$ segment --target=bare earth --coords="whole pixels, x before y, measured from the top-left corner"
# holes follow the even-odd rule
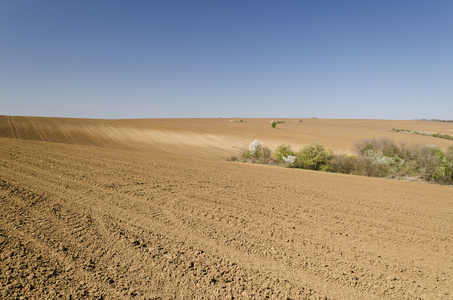
[[[359,139],[386,136],[395,140],[449,147],[453,142],[436,138],[388,132],[393,128],[453,134],[453,124],[409,121],[352,120],[291,120],[272,129],[268,119],[247,119],[242,122],[233,122],[229,119],[96,120],[12,117],[0,116],[0,299],[7,299],[372,299],[453,299],[453,187],[419,183],[397,181],[229,162],[223,160],[257,138],[272,147],[283,143],[292,145],[294,150],[316,141],[338,152],[350,153],[353,142]]]

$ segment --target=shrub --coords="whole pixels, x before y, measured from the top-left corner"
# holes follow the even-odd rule
[[[354,143],[354,147],[353,149],[355,153],[361,156],[366,156],[366,153],[372,150],[376,152],[382,152],[383,155],[387,157],[394,157],[400,155],[400,150],[393,140],[383,137],[379,139],[367,139],[358,141]]]
[[[236,162],[234,161],[239,161],[239,158],[236,156],[233,155],[231,156],[228,158],[227,157],[227,161],[231,161]]]
[[[276,148],[274,155],[269,147],[263,145],[261,141],[255,140],[243,151],[242,160],[269,164],[281,164],[286,166],[313,170],[330,171],[339,173],[359,175],[373,177],[387,177],[391,178],[413,176],[429,181],[447,184],[453,184],[453,146],[449,147],[446,152],[434,146],[409,146],[403,142],[399,148],[393,141],[385,138],[358,141],[354,145],[354,151],[359,154],[350,156],[344,155],[334,155],[331,149],[327,150],[320,144],[308,145],[295,154],[289,145],[281,145]],[[236,161],[240,159],[232,155],[227,161]]]
[[[393,140],[390,139],[385,137],[382,137],[382,138],[378,140],[378,147],[386,157],[396,157],[398,156],[400,151],[398,147]]]
[[[402,159],[407,160],[411,160],[413,157],[413,146],[409,146],[407,143],[407,142],[402,141],[401,143],[400,141],[399,153],[399,157]]]
[[[263,148],[263,144],[262,142],[258,140],[254,140],[249,146],[248,148],[250,156],[254,158],[258,159],[261,157]]]
[[[322,145],[318,144],[313,144],[303,148],[296,156],[296,160],[294,164],[297,167],[305,169],[314,170],[329,171],[329,161],[333,158],[333,154],[332,150],[326,150]]]
[[[437,182],[444,183],[448,183],[452,181],[452,177],[451,168],[446,168],[445,166],[441,166],[441,167],[436,168],[436,170],[434,171],[432,179]]]
[[[335,155],[330,161],[331,171],[333,172],[347,174],[357,174],[360,168],[360,158],[357,156],[348,156],[345,154],[341,154],[343,155]]]
[[[371,177],[386,177],[389,175],[390,169],[389,165],[388,165],[385,163],[375,162],[371,162],[373,163],[369,164],[366,170],[366,176]]]
[[[296,160],[296,156],[292,155],[288,155],[290,156],[286,156],[282,158],[285,165],[289,166],[293,166]]]
[[[263,163],[271,165],[279,165],[281,164],[278,160],[273,157],[270,157],[263,162]]]
[[[448,147],[446,155],[452,160],[453,160],[453,146],[449,146],[451,147]]]
[[[375,139],[364,139],[366,140],[361,140],[354,143],[353,150],[356,154],[360,156],[364,156],[364,153],[369,150],[377,150],[377,140]]]
[[[272,157],[272,150],[267,146],[263,146],[261,151],[262,153],[261,158],[260,156],[260,160],[266,161],[270,158]]]
[[[436,149],[436,153],[438,158],[439,165],[436,169],[433,174],[433,179],[438,182],[444,183],[448,183],[453,182],[453,161],[452,157],[450,157],[448,152],[447,150],[447,154],[443,153],[440,149]]]
[[[273,119],[270,123],[272,127],[272,128],[276,128],[277,122],[275,121]]]
[[[262,142],[258,140],[254,140],[247,148],[243,150],[242,154],[242,158],[244,162],[247,161],[265,163],[271,163],[272,157],[272,152],[271,150],[268,146],[264,146]]]
[[[446,139],[453,140],[453,136],[448,135],[450,134],[435,133],[431,134],[432,133],[428,133],[416,131],[403,129],[397,129],[393,128],[393,129],[389,131],[398,132],[413,134],[418,135],[429,136],[433,137]]]
[[[283,158],[286,157],[290,156],[294,156],[295,154],[292,150],[290,146],[291,145],[287,145],[281,144],[283,145],[279,145],[274,152],[274,157],[281,162],[283,162]]]
[[[441,166],[438,159],[437,148],[433,146],[423,146],[415,150],[414,155],[414,159],[417,164],[418,169],[423,178],[429,181],[433,179],[434,174],[437,168]]]
[[[378,150],[371,149],[367,150],[362,153],[362,157],[368,158],[374,162],[383,163],[390,163],[391,159],[390,161],[389,158],[383,154],[383,152],[379,150]]]

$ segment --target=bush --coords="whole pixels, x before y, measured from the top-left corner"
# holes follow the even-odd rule
[[[261,141],[255,140],[249,145],[249,147],[248,148],[250,156],[254,158],[258,159],[262,156],[263,144]]]
[[[439,165],[436,169],[433,174],[433,180],[443,183],[448,183],[453,182],[453,159],[449,154],[449,149],[446,154],[441,151],[440,149],[436,149],[436,153],[438,158]]]
[[[273,154],[271,149],[258,140],[254,140],[243,152],[242,160],[256,163],[277,164],[304,169],[325,171],[374,177],[387,177],[391,178],[402,177],[416,177],[444,184],[453,184],[453,146],[449,147],[446,152],[434,146],[409,146],[403,142],[399,148],[393,141],[385,138],[358,141],[354,145],[354,151],[359,155],[334,155],[331,149],[327,150],[320,144],[308,145],[295,154],[289,145],[279,145]],[[238,157],[232,156],[226,160],[237,161]]]
[[[296,156],[292,155],[288,155],[288,156],[283,157],[283,161],[285,165],[289,166],[293,166],[296,160]]]
[[[234,161],[239,161],[239,158],[236,156],[233,155],[231,156],[225,160],[230,161],[236,162]]]
[[[331,171],[336,173],[351,174],[358,174],[358,172],[360,168],[360,158],[357,156],[348,156],[345,154],[341,154],[343,155],[335,155],[330,161],[330,163]]]
[[[268,146],[264,146],[262,142],[257,140],[254,140],[249,146],[242,151],[242,155],[241,156],[243,161],[245,162],[247,161],[264,163],[275,164],[275,160],[274,162],[272,156],[272,151]],[[233,160],[231,156],[229,160]]]
[[[400,150],[393,140],[383,137],[379,139],[368,139],[357,141],[354,145],[354,152],[361,156],[366,156],[366,153],[371,150],[377,152],[382,152],[383,155],[387,157],[395,157],[400,155]]]
[[[291,145],[287,145],[281,144],[283,145],[279,145],[274,152],[274,157],[281,162],[283,162],[283,158],[286,157],[290,156],[294,156],[295,154],[292,150],[290,146]]]
[[[378,140],[378,147],[386,157],[398,157],[400,152],[398,147],[393,140],[390,139],[385,137],[382,137],[382,138]]]
[[[406,142],[402,141],[403,142],[400,142],[399,152],[399,156],[401,159],[408,160],[412,159],[413,155],[413,146],[409,146]]]
[[[330,166],[329,165],[330,160],[333,158],[333,154],[332,150],[326,150],[322,145],[318,144],[313,144],[303,148],[296,156],[296,160],[294,164],[297,167],[305,169],[314,170],[328,171]]]
[[[453,146],[449,146],[451,147],[448,147],[446,154],[447,157],[449,157],[449,159],[453,160]]]
[[[416,131],[403,129],[397,129],[393,128],[393,129],[389,131],[398,132],[413,134],[418,135],[429,136],[433,137],[446,139],[451,140],[453,140],[453,136],[451,136],[448,134],[437,133],[433,133],[433,134]]]
[[[330,162],[330,170],[334,172],[346,174],[351,174],[363,176],[374,177],[385,177],[389,175],[390,171],[390,166],[383,162],[376,161],[371,158],[367,157],[353,156],[349,156],[342,154],[344,155],[337,155],[332,158]]]
[[[272,127],[272,128],[276,128],[277,122],[275,121],[273,119],[270,123]]]
[[[262,153],[260,159],[261,160],[266,161],[272,157],[272,150],[267,146],[263,146],[261,152]]]
[[[385,163],[381,162],[377,162],[371,161],[366,164],[366,173],[365,175],[369,177],[386,177],[389,175],[390,169],[389,165]]]
[[[377,150],[378,148],[376,139],[364,139],[366,140],[361,140],[354,143],[353,150],[356,154],[360,156],[364,156],[364,152],[365,153],[370,150]]]
[[[437,148],[433,146],[423,146],[415,150],[414,155],[414,159],[417,164],[418,169],[423,178],[429,181],[433,179],[434,174],[437,168],[440,167],[440,163],[438,159]]]

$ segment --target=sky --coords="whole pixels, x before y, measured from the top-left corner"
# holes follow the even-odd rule
[[[115,119],[122,118],[216,118],[221,117],[300,118],[409,119],[453,119],[453,1],[442,0],[358,1],[233,1],[120,1],[0,0],[0,115],[42,116]]]

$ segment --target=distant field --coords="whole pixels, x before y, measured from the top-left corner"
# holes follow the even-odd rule
[[[410,143],[431,144],[444,148],[453,145],[451,141],[435,139],[431,137],[406,135],[388,131],[394,128],[402,128],[418,131],[426,131],[453,135],[453,123],[446,123],[415,121],[373,120],[309,119],[276,119],[287,123],[279,124],[275,130],[270,125],[270,119],[234,119],[228,118],[206,119],[153,119],[107,120],[57,118],[17,117],[0,116],[0,137],[6,137],[74,144],[100,146],[110,148],[147,151],[149,152],[201,158],[222,159],[237,153],[256,138],[272,148],[282,144],[290,144],[296,150],[316,141],[338,153],[350,153],[354,142],[361,139],[388,137],[396,141],[405,141]]]
[[[431,137],[390,132],[393,127],[453,135],[453,124],[414,121],[357,120],[286,119],[273,130],[269,123],[270,119],[244,119],[242,123],[223,119],[88,120],[81,119],[10,117],[0,116],[0,299],[215,299],[366,299],[453,299],[453,187],[283,168],[272,166],[225,162],[226,158],[257,138],[272,147],[285,143],[296,149],[316,141],[336,151],[349,153],[354,142],[359,139],[385,137],[410,143],[433,144],[446,149],[452,141]]]

